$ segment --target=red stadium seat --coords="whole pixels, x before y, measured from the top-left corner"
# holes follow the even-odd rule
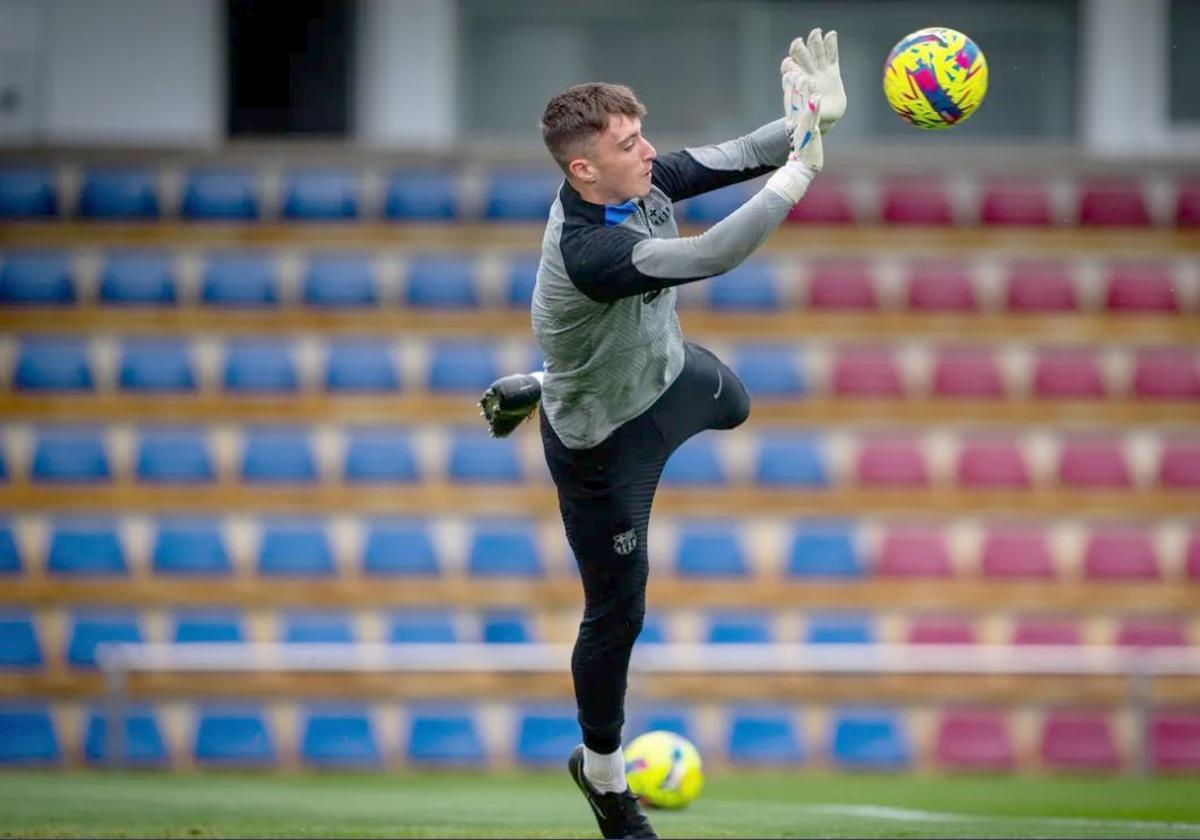
[[[929,472],[920,446],[916,440],[901,438],[880,438],[865,439],[860,443],[857,459],[857,477],[860,484],[871,486],[902,487],[926,487],[930,481]]]
[[[907,640],[909,644],[974,644],[976,640],[975,630],[969,617],[958,615],[924,615],[912,618],[909,625]]]
[[[1123,489],[1132,487],[1132,478],[1123,450],[1123,444],[1119,439],[1085,437],[1064,440],[1060,449],[1058,472],[1060,482],[1065,486],[1083,489]]]
[[[893,527],[884,535],[875,569],[877,574],[892,577],[926,577],[945,578],[953,575],[949,552],[943,534],[934,528],[908,527]]]
[[[1169,267],[1158,262],[1120,262],[1110,268],[1107,290],[1106,305],[1110,311],[1151,313],[1178,312],[1180,308],[1173,279]]]
[[[1042,760],[1048,768],[1068,770],[1111,771],[1119,768],[1121,761],[1117,749],[1111,722],[1107,714],[1089,710],[1068,710],[1049,710],[1043,721],[1040,742],[1040,752]]]
[[[848,259],[844,260],[825,260],[814,263],[809,283],[808,304],[810,308],[822,310],[861,311],[875,311],[879,306],[869,265],[863,260]]]
[[[956,476],[960,486],[979,488],[1028,488],[1030,484],[1029,473],[1018,441],[1001,439],[964,439],[959,452]]]
[[[1042,260],[1018,260],[1009,265],[1007,273],[1007,292],[1006,303],[1008,310],[1016,312],[1073,312],[1079,307],[1073,279],[1068,266],[1060,261]]]
[[[1000,710],[984,709],[957,709],[945,711],[938,722],[935,740],[935,754],[937,762],[944,767],[957,770],[1005,771],[1015,767],[1015,749],[1004,714]]]
[[[787,217],[787,221],[799,223],[848,225],[855,222],[853,211],[849,197],[844,185],[835,179],[827,180],[821,178],[815,180],[806,192],[802,201],[794,205]]]
[[[1188,538],[1185,554],[1185,575],[1189,581],[1200,581],[1200,526],[1193,526]]]
[[[982,224],[1001,225],[1047,226],[1051,223],[1050,196],[1042,185],[1035,182],[1002,181],[985,185],[980,214]]]
[[[1195,228],[1200,226],[1200,180],[1183,182],[1179,184],[1177,190],[1175,216],[1175,222],[1177,226]]]
[[[927,260],[915,263],[910,270],[907,286],[908,307],[915,311],[946,312],[972,312],[978,310],[978,302],[969,278],[966,265],[959,261],[943,260]]]
[[[1084,577],[1090,579],[1117,580],[1151,580],[1160,578],[1159,565],[1151,533],[1147,529],[1136,526],[1102,526],[1096,528],[1089,534],[1084,554],[1083,569]]]
[[[1200,368],[1197,364],[1195,350],[1190,347],[1155,347],[1138,349],[1136,356],[1133,383],[1133,394],[1138,397],[1160,399],[1192,399],[1200,397]]]
[[[1100,399],[1107,395],[1098,357],[1092,348],[1057,347],[1039,349],[1036,360],[1033,383],[1034,394],[1039,398]]]
[[[946,346],[938,348],[935,359],[932,379],[933,393],[940,398],[999,399],[1004,397],[1004,384],[1000,369],[990,349],[976,347]]]
[[[1149,226],[1151,222],[1147,204],[1140,184],[1130,180],[1111,179],[1095,181],[1083,184],[1080,189],[1079,208],[1079,221],[1082,226]]]
[[[999,525],[993,527],[986,533],[982,549],[981,571],[984,578],[1016,578],[1049,579],[1055,577],[1055,571],[1045,532],[1035,526],[1021,525]]]
[[[1051,616],[1023,616],[1018,618],[1012,634],[1011,643],[1015,645],[1082,645],[1082,635],[1078,626],[1072,618]]]
[[[833,392],[840,396],[875,397],[902,397],[904,390],[899,365],[888,347],[849,347],[838,350],[834,362],[832,376]]]
[[[953,219],[949,197],[940,184],[928,178],[907,178],[890,180],[883,189],[881,218],[885,224],[906,225],[952,225]]]
[[[1153,767],[1161,771],[1200,771],[1200,709],[1163,709],[1152,713],[1150,725],[1150,754]]]
[[[1124,619],[1119,626],[1114,640],[1117,645],[1124,647],[1181,647],[1189,645],[1185,628],[1181,620],[1168,616],[1139,616]]]
[[[1159,483],[1165,488],[1194,490],[1200,488],[1200,438],[1168,438],[1163,441],[1159,467]]]

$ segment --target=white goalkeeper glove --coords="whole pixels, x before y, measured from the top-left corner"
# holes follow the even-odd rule
[[[784,77],[785,90],[792,87],[791,95],[796,108],[795,125],[792,129],[792,148],[786,163],[772,174],[765,186],[794,204],[803,197],[814,175],[823,168],[823,152],[822,137],[818,128],[821,114],[821,95],[808,93],[805,79],[796,72]]]
[[[820,125],[820,133],[825,135],[844,114],[846,109],[846,96],[840,73],[837,34],[834,30],[822,35],[822,29],[816,28],[811,31],[806,40],[802,37],[795,38],[790,45],[789,54],[782,62],[781,73],[785,80],[790,72],[799,72],[808,80],[812,91],[820,95],[822,103]],[[785,82],[785,119],[793,119],[796,103],[788,99],[788,87]]]

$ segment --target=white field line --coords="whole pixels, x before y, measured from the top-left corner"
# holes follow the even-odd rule
[[[804,810],[814,813],[898,821],[935,823],[996,821],[1053,825],[1065,827],[1160,830],[1200,833],[1200,823],[1092,818],[1017,816],[991,816],[953,813],[875,805],[847,804],[821,804],[804,806]]]

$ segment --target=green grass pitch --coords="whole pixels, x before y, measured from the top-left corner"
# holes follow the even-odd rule
[[[464,773],[319,775],[179,774],[8,771],[0,773],[0,837],[595,837],[599,835],[586,805],[564,772],[489,775]],[[700,799],[683,812],[650,812],[662,837],[1200,837],[1200,783],[1195,779],[968,777],[850,775],[760,771],[712,774]]]

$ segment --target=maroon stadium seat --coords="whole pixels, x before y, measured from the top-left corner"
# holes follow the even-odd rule
[[[921,487],[928,486],[930,479],[928,470],[921,448],[916,440],[900,437],[872,437],[861,440],[857,457],[857,477],[860,484],[871,486],[907,487]]]
[[[1112,580],[1151,580],[1160,578],[1159,565],[1151,532],[1145,528],[1131,525],[1098,526],[1089,534],[1084,555],[1083,570],[1085,578]]]
[[[1164,488],[1193,490],[1200,487],[1200,438],[1165,438],[1163,442],[1159,466],[1159,482]]]
[[[999,399],[1004,397],[1004,384],[1000,369],[990,349],[986,348],[965,346],[945,346],[937,349],[932,378],[933,392],[936,396],[977,399]]]
[[[881,219],[885,224],[908,225],[949,225],[953,223],[950,201],[946,191],[934,180],[923,178],[892,179],[883,188]]]
[[[944,767],[961,770],[1006,771],[1015,767],[1015,750],[1005,716],[1000,710],[986,709],[955,709],[944,712],[938,722],[935,740],[935,754],[937,762]]]
[[[1119,625],[1114,641],[1118,645],[1124,647],[1180,647],[1189,645],[1184,625],[1180,620],[1169,616],[1138,616],[1124,618]]]
[[[1179,312],[1179,304],[1173,279],[1169,267],[1159,262],[1119,262],[1110,267],[1107,290],[1106,305],[1110,311],[1152,313]]]
[[[970,618],[960,615],[916,615],[910,620],[907,638],[908,644],[975,644],[976,634]]]
[[[1185,575],[1189,581],[1200,581],[1200,526],[1193,526],[1188,537],[1185,553]]]
[[[1038,398],[1097,399],[1107,396],[1098,356],[1092,348],[1068,347],[1054,347],[1039,349],[1035,362],[1033,389]]]
[[[875,570],[878,575],[894,577],[950,577],[953,573],[948,548],[943,534],[934,527],[897,526],[890,528],[883,537]]]
[[[840,396],[881,397],[902,397],[904,389],[899,364],[888,347],[847,347],[838,349],[835,356],[832,374],[833,392]]]
[[[1029,488],[1030,478],[1018,441],[993,438],[981,439],[963,438],[959,453],[956,476],[960,486],[978,488]]]
[[[1169,771],[1200,771],[1200,708],[1185,709],[1164,709],[1155,711],[1151,716],[1150,727],[1150,750],[1152,765],[1156,770]]]
[[[821,224],[832,224],[847,225],[855,222],[852,206],[845,185],[835,179],[827,180],[821,178],[815,180],[804,195],[804,200],[794,205],[786,218],[790,222]]]
[[[1175,219],[1176,224],[1181,227],[1200,227],[1200,180],[1181,182],[1177,188]]]
[[[1048,226],[1051,222],[1050,197],[1043,185],[1033,182],[1003,181],[990,183],[985,186],[981,206],[980,219],[983,224],[1005,225]]]
[[[845,259],[841,260],[822,260],[814,263],[809,282],[808,304],[811,309],[851,311],[875,311],[879,306],[869,265],[864,260]]]
[[[1148,226],[1151,221],[1146,201],[1139,183],[1129,180],[1107,179],[1085,183],[1080,187],[1079,208],[1079,223],[1086,226]]]
[[[1020,578],[1049,579],[1055,577],[1055,571],[1046,536],[1041,528],[1030,525],[997,525],[990,528],[985,535],[982,549],[981,568],[982,575],[987,578]]]
[[[914,263],[910,268],[907,286],[907,303],[909,308],[915,311],[948,312],[972,312],[978,310],[978,302],[969,278],[967,267],[963,262],[950,260],[924,260]]]
[[[1154,347],[1139,349],[1136,355],[1133,388],[1134,396],[1146,398],[1191,399],[1200,397],[1200,368],[1197,364],[1195,350],[1190,347]]]
[[[1082,645],[1082,634],[1074,619],[1070,617],[1048,616],[1021,616],[1016,621],[1013,631],[1011,643],[1015,645]]]
[[[1051,769],[1109,771],[1117,769],[1121,764],[1115,741],[1111,722],[1107,714],[1098,711],[1061,709],[1048,711],[1043,721],[1040,742],[1040,754],[1045,765]]]
[[[1119,439],[1088,437],[1063,440],[1059,456],[1059,480],[1065,486],[1083,489],[1104,489],[1127,488],[1132,486],[1131,474],[1123,452],[1123,445]]]
[[[1045,260],[1016,260],[1008,266],[1006,303],[1008,310],[1016,312],[1072,312],[1078,308],[1078,301],[1069,267],[1061,261]]]

